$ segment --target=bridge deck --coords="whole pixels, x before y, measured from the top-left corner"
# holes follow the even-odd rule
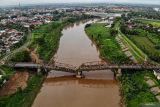
[[[56,63],[52,65],[39,64],[29,63],[13,63],[5,64],[5,65],[15,68],[30,68],[30,69],[34,68],[38,69],[36,68],[42,68],[50,70],[56,70],[60,71],[71,72],[73,73],[79,71],[89,71],[98,70],[113,69],[132,69],[139,70],[143,69],[150,70],[156,70],[160,69],[160,65],[150,65],[142,64],[126,65],[128,64],[116,65],[112,64],[100,63],[101,62],[95,63],[96,62],[92,63],[87,63],[83,64],[78,68],[74,66],[66,64],[60,63]]]

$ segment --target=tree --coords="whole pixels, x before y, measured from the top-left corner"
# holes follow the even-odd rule
[[[112,28],[110,31],[112,37],[113,36],[114,36],[118,34],[118,31]]]

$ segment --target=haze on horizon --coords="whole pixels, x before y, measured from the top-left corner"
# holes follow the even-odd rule
[[[0,0],[0,6],[16,5],[19,5],[17,4],[21,3],[21,5],[31,4],[35,4],[48,3],[97,3],[95,2],[99,3],[101,2],[105,3],[103,2],[108,3],[129,3],[144,4],[155,4],[160,5],[160,0],[154,0],[154,2],[150,0],[79,0],[81,1],[73,0]]]

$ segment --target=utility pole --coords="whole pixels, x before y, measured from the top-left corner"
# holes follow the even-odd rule
[[[18,3],[19,14],[20,18],[22,16],[21,7],[20,1],[18,0],[19,4]]]

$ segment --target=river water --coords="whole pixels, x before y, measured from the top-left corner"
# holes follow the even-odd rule
[[[48,76],[46,80],[44,81],[43,85],[32,106],[33,107],[120,107],[120,94],[118,85],[114,78],[114,73],[109,70],[104,70],[102,71],[84,72],[85,78],[81,79],[77,79],[73,74],[61,72],[59,71],[51,71]],[[84,28],[87,23],[91,23],[92,21],[87,21],[76,23],[74,24],[66,27],[63,31],[63,35],[61,38],[59,48],[56,55],[54,57],[55,61],[73,65],[78,66],[82,64],[82,63],[94,61],[101,61],[100,56],[99,58],[99,53],[96,47],[92,42],[87,36],[84,30]]]

